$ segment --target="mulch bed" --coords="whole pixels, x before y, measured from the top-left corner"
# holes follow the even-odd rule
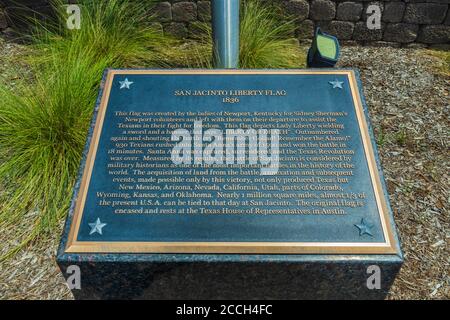
[[[382,163],[383,170],[405,258],[405,262],[391,290],[389,298],[398,299],[450,298],[450,269],[449,240],[450,236],[449,187],[449,120],[450,110],[449,99],[450,79],[447,75],[440,73],[442,61],[435,58],[426,51],[386,48],[349,47],[343,49],[341,66],[359,68]]]
[[[443,68],[438,68],[442,61],[423,50],[387,48],[347,47],[342,49],[341,67],[359,68],[375,134],[390,198],[405,257],[405,263],[392,288],[388,298],[393,299],[450,299],[450,266],[449,243],[450,234],[449,191],[449,138],[450,110],[449,99],[450,77],[441,72]],[[55,255],[62,228],[63,222],[53,236],[41,239],[0,265],[0,299],[72,299],[71,295],[55,262]],[[0,80],[10,78],[15,55],[22,51],[16,45],[8,44],[0,41]],[[6,244],[0,252],[14,244],[14,232],[10,230],[0,230],[0,242]],[[29,226],[24,225],[22,231],[26,231]]]

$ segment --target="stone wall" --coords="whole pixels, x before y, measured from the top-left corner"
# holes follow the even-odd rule
[[[295,36],[302,41],[312,37],[314,28],[319,26],[325,31],[335,35],[344,43],[357,43],[365,45],[383,45],[414,47],[450,44],[450,0],[397,0],[381,1],[359,0],[352,1],[342,0],[273,0],[283,7],[286,15],[292,15],[298,19],[298,29]],[[210,1],[187,1],[173,0],[160,2],[153,10],[165,32],[169,33],[181,38],[190,38],[195,32],[195,21],[210,21]],[[7,33],[11,31],[11,26],[15,23],[12,12],[17,11],[9,0],[0,0],[0,32]],[[376,30],[370,30],[367,26],[367,7],[373,4],[379,5],[382,13],[381,28]],[[48,12],[48,0],[18,0],[38,12]]]

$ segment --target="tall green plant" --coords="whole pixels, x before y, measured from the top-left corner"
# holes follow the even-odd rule
[[[65,11],[60,0],[53,3],[59,18],[56,24],[38,24],[31,38],[33,54],[26,56],[35,76],[30,83],[25,83],[12,89],[0,84],[0,229],[11,228],[29,218],[28,212],[37,212],[29,223],[34,225],[30,234],[18,234],[20,245],[3,254],[3,260],[41,234],[52,230],[67,212],[72,190],[86,137],[102,74],[105,68],[140,66],[157,67],[162,50],[170,42],[156,29],[152,28],[148,17],[149,1],[144,2],[121,0],[98,1],[94,0],[84,0],[78,1],[82,10],[81,30],[70,30],[65,27]]]

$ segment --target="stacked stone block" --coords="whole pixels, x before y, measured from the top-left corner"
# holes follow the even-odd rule
[[[334,35],[344,42],[367,45],[420,46],[450,44],[450,0],[382,0],[378,1],[370,0],[274,0],[269,2],[278,3],[283,9],[285,15],[296,19],[298,27],[295,36],[301,41],[312,38],[314,29],[319,26],[325,31]],[[202,0],[168,0],[159,2],[149,14],[153,15],[165,32],[180,38],[193,38],[198,30],[195,23],[199,21],[207,22],[211,20],[211,6],[210,1]],[[13,6],[10,0],[0,0],[0,32],[8,30],[13,19],[8,13]],[[373,30],[367,27],[367,18],[372,15],[366,11],[372,5],[377,5],[382,14],[380,28]],[[48,6],[47,0],[20,0],[35,10],[46,10]]]

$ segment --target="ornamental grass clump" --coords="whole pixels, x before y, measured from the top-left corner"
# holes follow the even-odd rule
[[[164,37],[158,29],[153,27],[148,12],[152,1],[136,1],[116,0],[102,1],[84,0],[78,1],[81,12],[80,30],[71,30],[66,27],[67,13],[61,0],[52,2],[57,16],[56,22],[45,24],[36,20],[32,36],[27,40],[31,42],[31,51],[23,56],[31,70],[32,78],[13,87],[0,83],[0,230],[15,230],[14,243],[4,243],[0,251],[1,259],[5,259],[35,238],[46,233],[52,232],[68,211],[70,200],[98,91],[103,72],[107,68],[138,67],[163,67],[159,62],[170,44],[170,39]],[[25,223],[29,228],[22,228]]]

